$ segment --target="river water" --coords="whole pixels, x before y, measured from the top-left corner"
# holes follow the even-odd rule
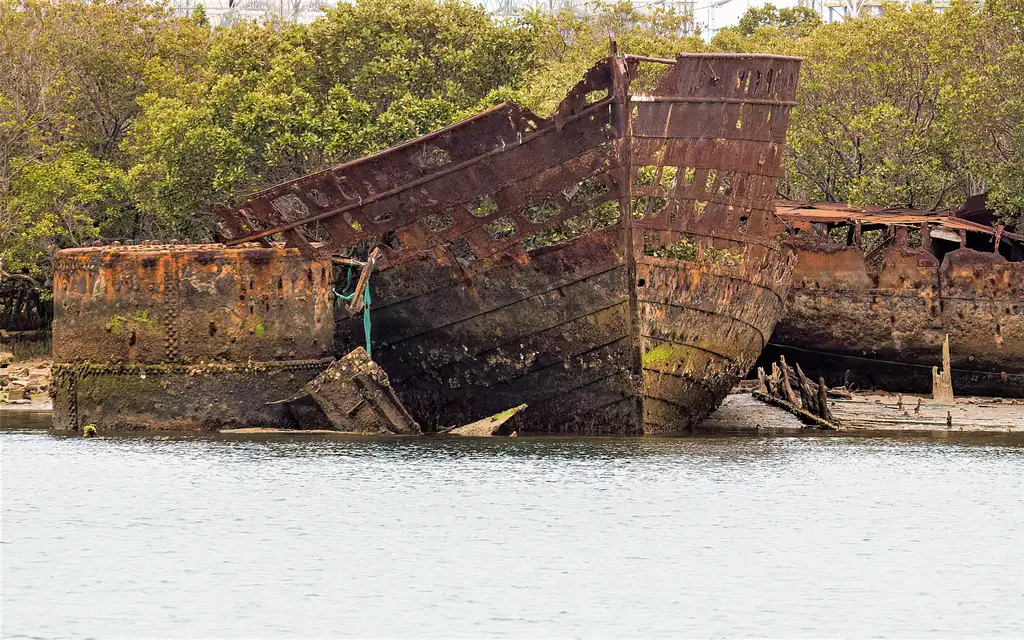
[[[1017,437],[698,437],[669,440],[438,439],[376,440],[305,436],[189,437],[152,435],[84,440],[50,436],[28,420],[6,416],[0,438],[2,469],[2,628],[4,637],[287,637],[958,636],[1024,636],[1024,441]]]

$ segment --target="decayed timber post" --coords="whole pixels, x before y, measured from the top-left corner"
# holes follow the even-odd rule
[[[950,347],[948,333],[944,340],[942,350],[942,368],[941,373],[938,368],[933,366],[932,370],[933,390],[933,399],[935,403],[945,405],[954,405],[955,403],[951,381]]]

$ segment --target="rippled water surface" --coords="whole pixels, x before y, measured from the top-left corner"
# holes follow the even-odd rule
[[[1024,441],[1005,438],[936,439],[703,437],[677,440],[364,440],[276,436],[219,438],[143,436],[81,440],[24,429],[7,416],[0,437],[2,449],[2,626],[6,637],[417,637],[432,636],[593,637],[620,636],[1024,636]]]

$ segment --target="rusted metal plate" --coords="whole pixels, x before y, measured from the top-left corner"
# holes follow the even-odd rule
[[[82,248],[59,251],[54,261],[54,288],[55,306],[53,355],[55,362],[198,363],[216,361],[231,362],[293,360],[325,357],[333,352],[332,266],[329,261],[307,261],[294,249],[251,246],[227,249],[219,245],[149,245]]]
[[[803,222],[842,223],[860,223],[866,225],[893,226],[915,226],[925,223],[935,227],[969,231],[994,236],[998,233],[1003,237],[1024,242],[1024,235],[1016,234],[990,226],[957,217],[960,208],[934,212],[906,209],[856,206],[837,203],[799,203],[788,201],[776,201],[775,205],[777,215],[789,224],[799,224]]]
[[[92,420],[106,429],[169,429],[202,430],[249,426],[284,428],[296,426],[285,408],[264,407],[265,401],[290,395],[323,369],[333,352],[333,267],[328,260],[308,261],[296,249],[250,245],[227,249],[221,245],[142,245],[83,248],[59,251],[54,261],[53,357],[55,362],[55,429],[74,430]]]
[[[1024,261],[1024,253],[1014,237],[997,229],[945,215],[903,212],[898,217],[882,211],[851,213],[836,206],[838,218],[826,218],[813,211],[809,214],[816,222],[826,223],[831,234],[794,228],[790,242],[798,257],[789,309],[762,360],[783,353],[798,358],[812,376],[825,375],[833,385],[849,381],[861,386],[901,391],[930,391],[932,366],[937,365],[945,335],[950,336],[953,388],[959,394],[1024,396]],[[854,238],[861,227],[881,229],[872,251]],[[781,214],[788,222],[803,217],[804,213]],[[916,246],[908,242],[909,231],[915,234]]]
[[[523,403],[529,405],[517,419],[524,433],[642,434],[682,432],[698,424],[753,361],[778,319],[790,283],[791,257],[774,236],[784,227],[774,213],[773,199],[800,60],[781,56],[689,54],[668,60],[616,55],[599,62],[568,95],[553,118],[543,119],[514,104],[501,105],[445,129],[376,154],[257,193],[230,209],[220,209],[228,245],[298,233],[311,242],[324,230],[331,238],[315,252],[338,252],[370,237],[389,238],[371,282],[374,357],[393,377],[397,392],[416,419],[433,429],[462,423]],[[337,343],[343,351],[364,341],[362,319],[338,309]],[[632,82],[654,68],[659,79],[651,92],[633,91]]]

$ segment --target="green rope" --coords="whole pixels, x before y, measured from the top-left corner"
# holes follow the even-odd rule
[[[372,359],[371,338],[371,328],[370,309],[372,300],[370,290],[370,282],[369,278],[375,265],[375,260],[371,259],[369,265],[370,273],[368,274],[363,296],[364,303],[363,316],[363,321],[367,355]],[[340,294],[336,290],[332,289],[335,296],[341,300],[350,301],[355,297],[355,292],[347,295]],[[346,286],[346,290],[351,280],[351,268],[350,266]]]
[[[364,300],[363,321],[367,355],[372,361],[371,340],[371,322],[370,317],[371,295],[370,290],[369,281],[368,279],[364,291]],[[371,272],[372,270],[374,261],[371,260]]]

